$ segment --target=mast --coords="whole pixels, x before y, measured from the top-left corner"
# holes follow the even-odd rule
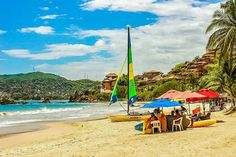
[[[130,27],[132,26],[128,25],[127,27],[128,29],[128,39],[127,52],[127,56],[128,54],[127,59],[127,71],[128,83],[127,98],[127,114],[129,114],[129,48],[131,43],[130,42]]]

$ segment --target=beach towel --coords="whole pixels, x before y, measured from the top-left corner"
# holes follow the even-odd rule
[[[146,120],[145,120],[143,124],[143,134],[151,134],[152,132],[152,128],[148,126],[150,126],[150,121]]]
[[[161,122],[161,126],[162,132],[166,132],[167,130],[167,121],[166,117],[164,113],[159,113],[157,116],[158,120]]]
[[[193,111],[192,109],[192,112],[194,115],[196,114],[199,114],[201,110],[201,108],[199,107],[197,109],[196,107]]]

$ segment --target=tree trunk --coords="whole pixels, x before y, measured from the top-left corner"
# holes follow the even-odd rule
[[[235,105],[236,101],[234,97],[232,100],[233,107],[234,106],[236,106],[236,103]]]

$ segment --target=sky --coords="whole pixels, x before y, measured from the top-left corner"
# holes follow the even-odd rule
[[[221,0],[19,0],[6,0],[0,2],[0,74],[7,74],[24,73],[36,71],[48,72],[60,75],[68,79],[75,80],[87,78],[95,80],[102,80],[107,73],[112,72],[118,72],[127,54],[127,25],[131,25],[131,38],[133,55],[134,73],[137,75],[147,71],[154,70],[161,71],[166,73],[177,64],[187,60],[191,60],[196,56],[202,55],[205,51],[208,35],[205,34],[205,30],[211,21],[213,12],[220,7]]]

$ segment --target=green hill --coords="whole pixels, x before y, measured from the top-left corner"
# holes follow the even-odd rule
[[[32,73],[20,74],[4,75],[0,75],[0,92],[3,92],[11,95],[12,98],[19,99],[39,99],[47,97],[47,98],[54,99],[69,99],[70,95],[74,95],[72,94],[77,90],[86,90],[96,88],[101,84],[99,83],[101,82],[84,79],[85,80],[75,80],[77,81],[68,80],[65,78],[54,74],[38,72],[34,72]]]
[[[22,81],[25,80],[43,79],[66,79],[62,77],[54,74],[49,73],[37,72],[32,72],[30,73],[22,73],[18,74],[4,75],[0,75],[0,81],[16,80]]]

